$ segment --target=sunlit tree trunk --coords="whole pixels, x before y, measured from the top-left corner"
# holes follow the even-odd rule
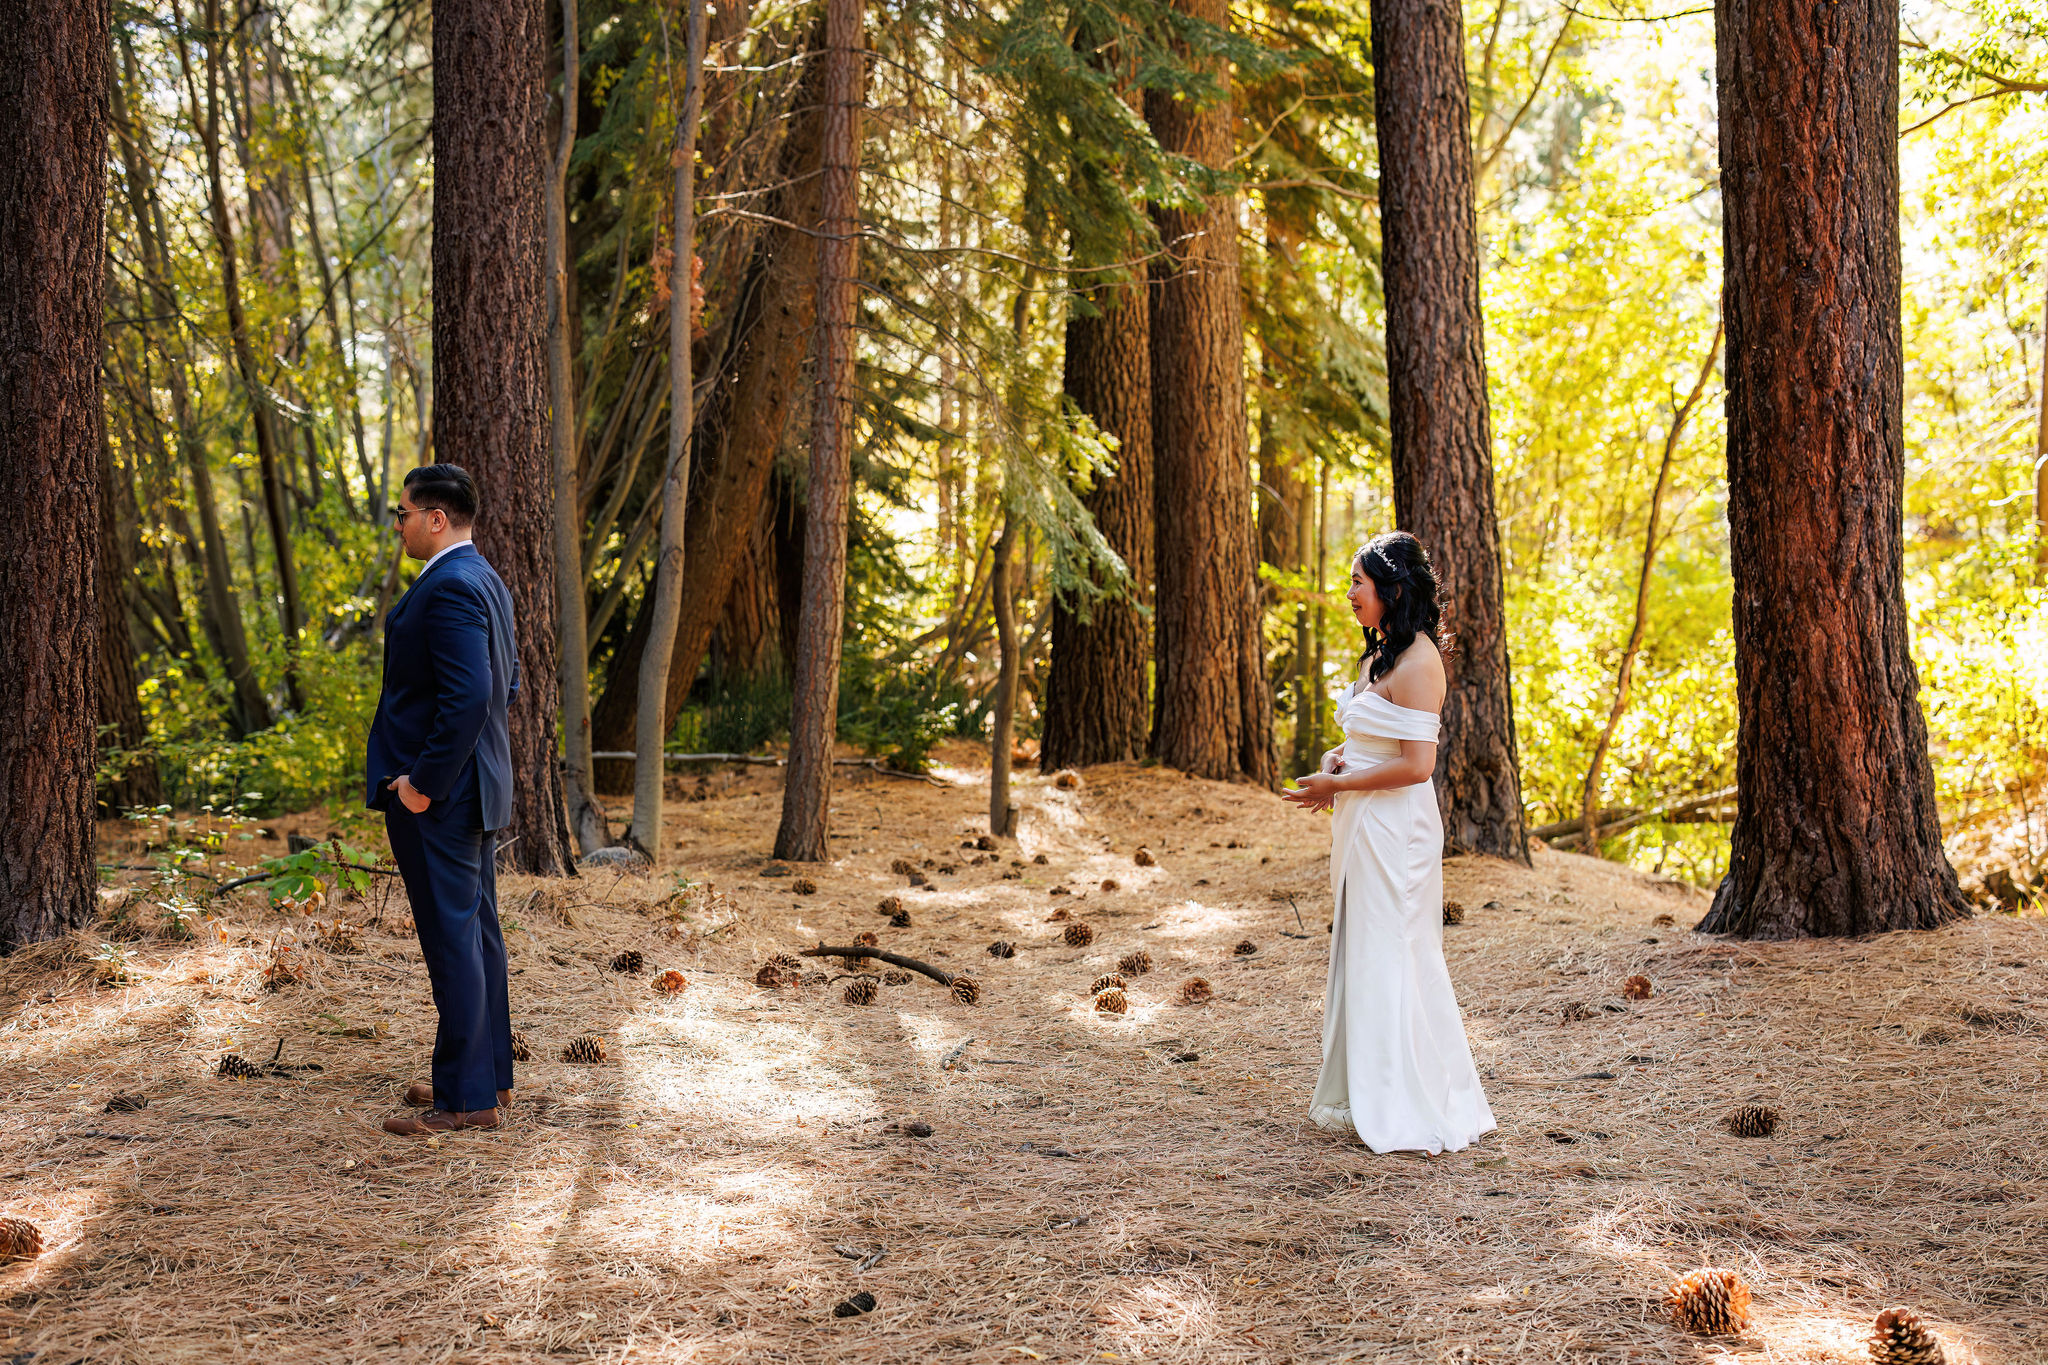
[[[827,0],[817,311],[804,583],[792,700],[790,751],[776,857],[818,862],[828,857],[830,798],[842,638],[854,407],[854,361],[858,247],[858,178],[863,74],[862,0]]]
[[[1272,784],[1276,775],[1271,703],[1258,624],[1256,552],[1243,373],[1243,335],[1236,196],[1223,193],[1190,208],[1154,209],[1164,252],[1153,264],[1150,343],[1155,463],[1156,586],[1156,686],[1151,750],[1162,762],[1197,775]],[[1145,96],[1145,116],[1162,148],[1220,169],[1235,155],[1232,109],[1227,97],[1205,107],[1154,89]],[[1175,0],[1174,9],[1222,28],[1229,24],[1228,0]]]
[[[1393,485],[1399,525],[1427,545],[1443,584],[1446,622],[1457,638],[1444,708],[1436,780],[1448,847],[1528,861],[1518,770],[1493,487],[1462,14],[1454,0],[1372,0],[1371,27],[1380,182]]]
[[[512,594],[518,638],[522,688],[510,716],[514,798],[511,826],[500,833],[501,861],[524,872],[554,876],[574,871],[556,743],[558,680],[553,535],[554,491],[547,410],[544,210],[549,170],[544,69],[549,46],[542,0],[439,0],[434,11],[433,441],[436,450],[475,475],[480,505],[474,539]]]
[[[118,495],[111,445],[102,437],[99,448],[100,510],[96,560],[100,643],[97,682],[97,723],[103,735],[101,746],[131,755],[111,770],[98,790],[101,803],[111,809],[153,805],[161,800],[161,786],[153,757],[138,752],[146,745],[147,729],[138,694],[139,679],[127,588],[135,567],[130,550],[133,521],[123,526],[119,510],[133,505]]]
[[[97,910],[94,816],[95,730],[101,624],[95,567],[101,524],[102,401],[99,380],[104,271],[109,11],[105,0],[0,0],[0,452],[0,692],[8,715],[0,727],[0,955],[91,921]]]
[[[1903,382],[1897,114],[1899,9],[1896,0],[1848,0],[1823,6],[1723,0],[1715,3],[1723,221],[1730,546],[1736,655],[1738,807],[1728,869],[1702,930],[1762,938],[1860,934],[1939,925],[1969,913],[1944,852],[1903,593]]]

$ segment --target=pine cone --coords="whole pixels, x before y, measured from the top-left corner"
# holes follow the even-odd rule
[[[1235,956],[1247,956],[1256,954],[1259,950],[1256,944],[1247,940],[1239,943],[1232,950]]]
[[[1736,1335],[1749,1326],[1751,1290],[1735,1271],[1721,1268],[1706,1268],[1686,1274],[1667,1289],[1664,1301],[1674,1323],[1686,1331],[1706,1335]]]
[[[847,1005],[872,1005],[878,997],[878,984],[875,978],[870,976],[860,976],[851,981],[844,990],[843,997]]]
[[[786,952],[778,952],[773,954],[767,959],[768,963],[785,972],[801,972],[802,964],[798,958]]]
[[[217,1064],[216,1073],[220,1078],[239,1079],[250,1079],[258,1077],[263,1073],[259,1067],[236,1054],[229,1053],[222,1055]]]
[[[899,875],[910,875],[915,869],[915,864],[906,858],[898,857],[890,863],[890,872]]]
[[[1068,924],[1063,933],[1064,940],[1067,945],[1075,947],[1084,947],[1092,943],[1095,933],[1091,926],[1082,922],[1074,922]]]
[[[602,1040],[596,1036],[584,1035],[573,1039],[562,1051],[562,1060],[574,1063],[595,1064],[603,1061],[606,1055]]]
[[[1152,958],[1148,950],[1139,950],[1119,958],[1117,971],[1127,977],[1135,977],[1149,973],[1153,967]]]
[[[1154,856],[1148,849],[1141,846],[1135,851],[1134,860],[1135,865],[1142,867],[1148,867],[1156,865],[1156,860]]]
[[[41,1255],[44,1248],[44,1241],[40,1229],[28,1220],[14,1217],[0,1217],[0,1262],[33,1259]]]
[[[1076,789],[1082,784],[1078,774],[1070,770],[1063,770],[1055,776],[1055,786],[1060,789]]]
[[[889,923],[892,928],[906,928],[911,927],[912,921],[910,913],[907,909],[900,908],[890,915]]]
[[[1106,893],[1117,892],[1120,888],[1120,884],[1114,879],[1104,879],[1100,885],[1100,890]]]
[[[1127,983],[1124,977],[1118,974],[1105,974],[1094,979],[1089,988],[1089,994],[1095,995],[1112,988],[1120,990],[1124,988]]]
[[[1071,919],[1070,907],[1060,906],[1054,908],[1047,917],[1047,922],[1063,922]]]
[[[1740,1106],[1724,1118],[1723,1123],[1734,1135],[1744,1137],[1769,1137],[1780,1121],[1779,1111],[1773,1107],[1754,1105]]]
[[[1049,858],[1047,854],[1041,852],[1034,855],[1031,861],[1036,865],[1049,865]]]
[[[532,1061],[532,1054],[529,1042],[524,1032],[514,1032],[511,1037],[512,1047],[512,1055],[515,1061],[528,1062]]]
[[[107,1101],[103,1112],[112,1113],[121,1113],[138,1112],[148,1106],[148,1096],[141,1094],[116,1094]]]
[[[1094,1002],[1094,1007],[1098,1012],[1123,1015],[1128,1012],[1128,1001],[1123,991],[1119,989],[1109,989],[1096,996]]]
[[[1577,1022],[1594,1017],[1600,1012],[1585,1002],[1574,1001],[1566,1003],[1561,1012],[1561,1023]]]
[[[899,969],[891,969],[883,973],[881,978],[883,985],[896,986],[907,984],[912,980],[912,973]]]
[[[1442,921],[1444,925],[1461,925],[1465,919],[1465,908],[1461,903],[1454,901],[1444,901],[1442,909]]]
[[[908,875],[910,884],[915,887],[928,887],[930,883],[924,872],[913,869]]]
[[[645,963],[643,954],[637,950],[625,950],[614,956],[609,963],[610,970],[617,973],[637,974],[644,970]]]
[[[987,951],[991,957],[1003,959],[1015,958],[1016,950],[1015,945],[1007,941],[996,941],[989,945]]]
[[[873,931],[864,931],[856,936],[856,942],[861,945],[869,947],[879,947],[879,938]]]
[[[1674,917],[1668,913],[1657,915],[1652,921],[1652,927],[1665,928],[1675,927],[1676,922]]]
[[[1049,890],[1049,895],[1057,897],[1072,895],[1071,891],[1066,886],[1054,886]]]
[[[817,884],[812,879],[805,877],[797,877],[792,883],[791,888],[794,894],[803,895],[811,895],[816,893],[818,889]]]
[[[986,851],[994,850],[997,846],[992,835],[984,834],[977,837],[974,842],[974,848]]]
[[[1624,983],[1622,992],[1625,998],[1634,1001],[1648,1000],[1653,994],[1653,987],[1650,979],[1641,973],[1629,976]]]
[[[1872,1365],[1946,1365],[1947,1357],[1943,1345],[1916,1313],[1903,1305],[1882,1311],[1877,1317],[1867,1346]]]
[[[1194,977],[1183,983],[1180,989],[1180,998],[1184,1004],[1197,1005],[1208,1002],[1213,996],[1213,988],[1205,978]]]
[[[877,913],[886,916],[892,916],[900,912],[903,908],[900,896],[892,895],[884,898],[877,905]]]
[[[770,961],[761,965],[755,975],[756,984],[765,988],[778,988],[788,983],[791,978],[776,962]]]
[[[965,1005],[976,1005],[980,997],[980,988],[978,982],[969,977],[956,976],[950,986],[950,993],[955,1002]]]
[[[878,1301],[873,1294],[865,1291],[860,1291],[835,1306],[833,1310],[834,1316],[840,1318],[854,1317],[873,1311]]]
[[[687,980],[679,971],[667,970],[652,982],[653,989],[659,993],[673,995],[681,992],[687,988]]]

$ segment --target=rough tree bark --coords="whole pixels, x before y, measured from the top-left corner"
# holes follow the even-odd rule
[[[1144,612],[1152,603],[1154,543],[1152,400],[1148,293],[1142,280],[1094,289],[1088,299],[1097,312],[1089,317],[1076,308],[1066,327],[1063,385],[1078,408],[1118,442],[1116,473],[1100,479],[1082,499],[1107,543],[1125,562],[1130,580],[1127,595],[1098,599],[1084,606],[1085,617],[1062,601],[1053,605],[1051,662],[1041,741],[1041,767],[1045,772],[1072,766],[1141,759],[1147,751],[1150,725],[1147,666],[1151,650],[1151,624]]]
[[[561,0],[563,56],[562,126],[549,179],[545,209],[549,322],[547,341],[551,467],[555,497],[553,521],[558,667],[564,744],[563,781],[568,818],[579,852],[586,854],[611,842],[605,812],[596,800],[592,781],[587,617],[582,568],[582,521],[577,472],[578,448],[569,282],[571,247],[567,221],[566,182],[576,139],[579,107],[580,39],[577,0]]]
[[[1276,776],[1271,697],[1264,671],[1257,607],[1258,590],[1245,400],[1236,196],[1222,193],[1193,210],[1154,209],[1165,252],[1153,265],[1150,340],[1155,461],[1156,589],[1156,689],[1151,748],[1163,763],[1202,776],[1272,785]],[[1205,106],[1157,90],[1145,93],[1145,116],[1162,148],[1220,169],[1234,158],[1233,113],[1227,95]],[[1229,0],[1174,0],[1174,9],[1221,28],[1229,25]]]
[[[100,530],[102,411],[99,374],[103,299],[109,14],[107,0],[0,0],[0,451],[0,638],[0,695],[7,698],[8,720],[0,726],[0,955],[91,921],[97,909],[94,821],[95,723],[101,625],[94,563]]]
[[[1903,428],[1897,123],[1899,10],[1896,0],[1785,4],[1715,0],[1724,228],[1727,440],[1738,698],[1737,787],[1730,868],[1700,929],[1760,938],[1843,935],[1936,926],[1969,913],[1943,849],[1902,586]]]
[[[1443,714],[1437,780],[1447,847],[1527,862],[1528,854],[1517,762],[1492,473],[1462,15],[1456,0],[1372,0],[1371,31],[1380,180],[1393,483],[1399,525],[1427,545],[1443,583],[1446,624],[1458,637]]]
[[[797,628],[798,647],[792,693],[791,740],[776,857],[817,862],[829,857],[829,814],[843,626],[851,450],[854,420],[854,359],[858,257],[858,172],[861,146],[860,107],[864,97],[863,0],[827,0],[816,333],[803,604]]]
[[[797,93],[779,163],[780,189],[767,212],[780,222],[761,235],[735,297],[735,319],[719,364],[720,382],[710,388],[695,423],[692,485],[684,552],[698,574],[685,598],[671,659],[663,724],[671,728],[691,688],[764,497],[816,323],[818,238],[806,226],[819,216],[819,160],[823,123],[824,27],[819,25],[807,50],[808,69]],[[639,667],[651,623],[652,602],[644,599],[625,640],[615,654],[592,718],[593,748],[625,751],[633,746]],[[598,760],[594,775],[600,792],[631,791],[631,763]]]
[[[555,735],[558,699],[553,531],[553,485],[547,402],[544,202],[549,171],[544,68],[550,45],[542,0],[438,0],[434,15],[433,444],[440,457],[471,470],[479,490],[475,542],[508,586],[515,609],[522,686],[510,718],[515,795],[511,826],[499,834],[500,861],[518,870],[547,876],[574,872]]]

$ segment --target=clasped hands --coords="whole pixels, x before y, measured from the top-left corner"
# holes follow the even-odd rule
[[[431,799],[416,789],[411,783],[409,773],[398,777],[388,784],[388,789],[395,791],[407,810],[415,815],[424,813],[431,803]]]
[[[1283,798],[1310,811],[1331,810],[1341,789],[1338,783],[1338,774],[1342,773],[1344,765],[1340,750],[1332,749],[1324,755],[1322,766],[1318,772],[1301,776],[1294,788],[1281,791]]]

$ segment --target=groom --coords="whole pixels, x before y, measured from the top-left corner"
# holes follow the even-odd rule
[[[513,1080],[506,955],[495,905],[495,832],[509,824],[512,796],[507,709],[519,683],[511,600],[504,583],[470,540],[478,493],[467,470],[439,462],[409,472],[394,515],[405,553],[426,563],[387,621],[381,698],[367,741],[367,805],[385,812],[390,846],[406,886],[439,1020],[429,1084],[414,1083],[404,1097],[422,1113],[386,1120],[385,1131],[410,1137],[498,1125],[498,1106],[511,1103]]]

